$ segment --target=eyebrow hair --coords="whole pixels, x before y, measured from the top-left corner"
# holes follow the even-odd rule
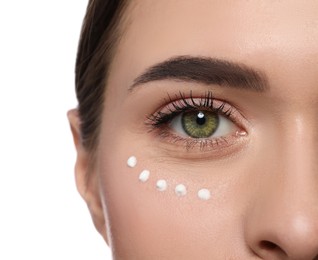
[[[221,86],[231,87],[261,92],[268,90],[267,76],[259,71],[245,65],[224,60],[207,57],[177,56],[150,67],[142,74],[135,79],[133,85],[129,88],[131,91],[138,86],[152,81],[167,80],[179,80],[189,82],[195,82],[209,85],[214,84]]]

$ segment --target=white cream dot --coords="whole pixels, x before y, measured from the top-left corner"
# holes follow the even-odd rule
[[[150,174],[150,171],[146,170],[145,170],[141,172],[139,176],[139,180],[142,182],[146,182],[149,178]]]
[[[135,156],[131,156],[127,161],[127,165],[131,168],[134,168],[137,164],[137,160]]]
[[[209,200],[211,198],[211,194],[209,190],[207,189],[202,189],[198,191],[198,197],[202,200]]]
[[[167,182],[164,180],[158,180],[156,184],[157,189],[160,191],[165,191],[167,188]]]
[[[187,191],[186,187],[182,184],[178,184],[180,185],[177,185],[175,189],[175,193],[179,196],[182,196],[186,195]]]

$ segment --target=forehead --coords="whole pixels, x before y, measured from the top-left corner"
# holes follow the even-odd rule
[[[263,0],[265,1],[227,0],[163,0],[159,1],[147,0],[139,0],[132,3],[127,11],[130,17],[125,36],[127,41],[135,41],[139,45],[130,45],[131,48],[138,47],[144,50],[150,49],[150,43],[154,49],[159,47],[162,52],[168,51],[173,44],[177,45],[180,52],[195,48],[195,49],[218,48],[218,52],[224,48],[228,52],[229,47],[234,48],[233,52],[237,53],[243,45],[252,52],[264,46],[276,48],[282,46],[287,47],[287,42],[292,42],[293,48],[300,47],[306,44],[313,44],[318,38],[318,1],[313,1],[291,0],[279,1]]]
[[[128,84],[146,68],[156,63],[174,56],[183,55],[206,56],[242,62],[248,65],[254,66],[270,73],[277,70],[273,66],[273,61],[277,66],[286,68],[286,63],[294,69],[299,67],[305,70],[307,65],[313,73],[317,74],[312,68],[313,63],[318,66],[318,1],[287,0],[283,1],[265,0],[261,1],[231,0],[162,0],[158,1],[150,0],[134,0],[126,11],[127,18],[124,27],[124,34],[119,44],[112,68],[115,72],[119,68],[126,73],[121,78]]]

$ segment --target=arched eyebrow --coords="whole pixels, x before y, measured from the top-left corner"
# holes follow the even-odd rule
[[[193,82],[210,85],[215,85],[250,90],[260,92],[268,91],[268,82],[265,74],[257,70],[240,63],[235,63],[230,61],[212,58],[187,56],[177,56],[154,65],[149,68],[143,73],[135,79],[133,85],[128,89],[131,91],[139,86],[152,81],[167,80],[173,80],[189,82]]]

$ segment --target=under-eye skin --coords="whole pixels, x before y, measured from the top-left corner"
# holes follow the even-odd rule
[[[155,132],[167,142],[177,145],[181,144],[185,146],[187,150],[199,147],[201,151],[222,149],[231,146],[243,138],[246,138],[247,132],[243,122],[244,118],[233,106],[226,102],[213,98],[211,92],[204,93],[202,97],[193,97],[191,92],[187,95],[181,92],[173,98],[168,95],[168,99],[163,100],[167,104],[154,113],[147,117],[146,124],[150,126],[150,130]]]

